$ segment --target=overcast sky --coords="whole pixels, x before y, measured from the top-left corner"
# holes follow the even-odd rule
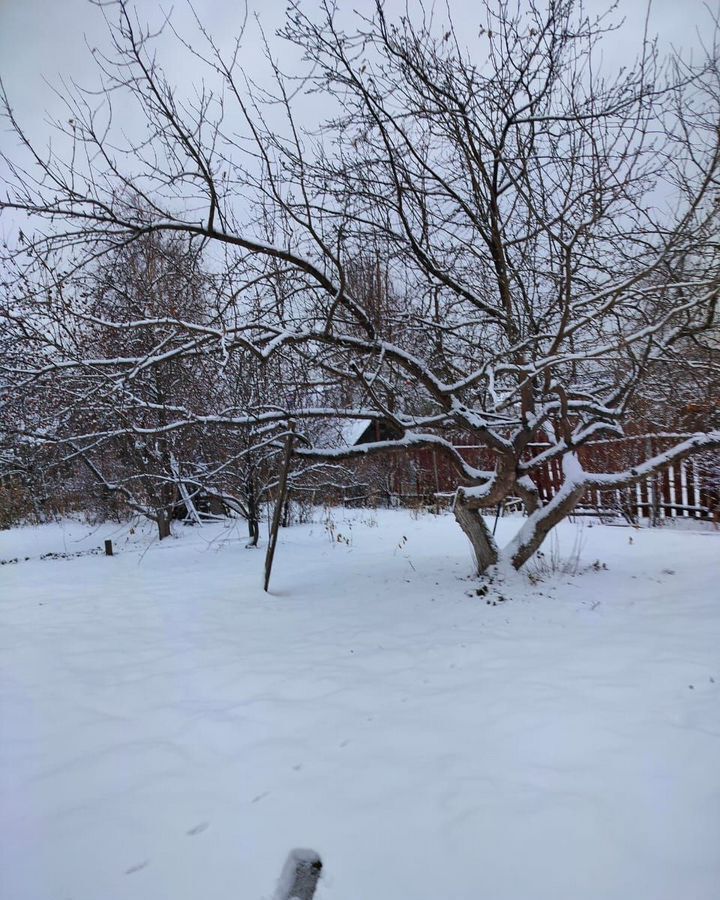
[[[0,0],[0,73],[20,122],[34,141],[43,147],[51,133],[47,126],[45,112],[64,118],[61,99],[53,92],[53,87],[62,93],[60,78],[74,78],[87,87],[97,86],[95,68],[86,45],[107,47],[107,31],[101,12],[88,0]],[[720,11],[720,0],[652,0],[650,33],[656,33],[665,49],[672,44],[690,53],[709,32],[708,5]],[[618,17],[625,16],[626,26],[604,44],[604,62],[609,68],[632,62],[641,41],[646,11],[646,0],[620,0]],[[242,65],[251,75],[264,68],[258,30],[251,15],[257,13],[266,33],[271,36],[284,19],[286,0],[250,0],[251,21],[243,42]],[[244,16],[242,0],[194,0],[194,5],[203,22],[222,43],[238,32]],[[140,20],[160,21],[163,10],[173,9],[173,21],[183,34],[193,35],[192,18],[185,0],[175,0],[174,6],[158,0],[135,0]],[[172,47],[160,59],[174,80],[198,80],[202,69],[182,48]],[[447,0],[459,34],[475,35],[481,20],[479,0]],[[293,68],[293,52],[297,60],[297,51],[276,40],[272,47],[286,71]],[[0,148],[17,159],[16,139],[5,128],[0,133]],[[341,9],[370,12],[373,0],[341,0]],[[607,8],[609,0],[585,0],[588,11],[599,12]],[[387,0],[386,6],[390,13],[403,13],[406,0]],[[310,11],[318,5],[320,0],[301,0]],[[10,224],[7,215],[0,225],[0,236]],[[436,8],[443,12],[446,0],[437,0]],[[322,105],[316,96],[305,102]],[[326,111],[312,109],[321,115]]]
[[[101,14],[88,0],[0,0],[0,72],[17,110],[28,124],[37,122],[44,110],[58,108],[45,79],[56,85],[60,75],[73,76],[83,82],[93,83],[93,66],[85,47],[85,38],[92,45],[104,45],[106,30]],[[663,44],[673,43],[689,49],[699,45],[698,29],[707,31],[708,17],[705,0],[652,0],[651,29],[658,34]],[[242,20],[242,0],[195,0],[195,8],[216,35],[227,36],[236,33]],[[605,50],[606,54],[617,55],[617,61],[626,61],[632,54],[642,30],[646,5],[644,0],[621,0],[620,7],[628,26]],[[272,33],[282,19],[286,5],[285,0],[250,0],[251,10],[258,12],[267,32]],[[449,0],[450,9],[460,29],[473,28],[479,23],[478,0]],[[261,64],[256,29],[251,26],[244,46],[243,65],[251,70]],[[171,4],[154,0],[137,0],[136,6],[142,18],[156,19],[162,10],[171,8]],[[185,0],[175,0],[173,16],[184,31],[192,32]],[[371,8],[371,0],[348,0],[343,6],[361,10]],[[588,0],[587,7],[593,11],[607,7],[607,0]],[[387,0],[388,10],[403,11],[404,0]],[[710,4],[720,9],[720,0],[710,0]],[[311,9],[318,0],[304,0]]]

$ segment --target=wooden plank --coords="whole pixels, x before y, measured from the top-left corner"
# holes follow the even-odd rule
[[[294,422],[289,422],[285,445],[284,456],[278,488],[278,492],[268,544],[265,561],[264,592],[268,591],[280,523],[287,492],[287,478],[291,461],[294,436]]]

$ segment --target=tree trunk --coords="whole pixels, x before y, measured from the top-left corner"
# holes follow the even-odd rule
[[[247,517],[249,537],[248,547],[257,547],[259,539],[259,516],[260,512],[259,505],[257,498],[257,492],[254,478],[251,475],[246,482],[246,497]]]
[[[470,509],[460,495],[456,495],[454,506],[454,513],[456,520],[470,541],[476,561],[478,574],[481,574],[498,561],[498,555],[497,546],[478,509]]]
[[[159,510],[158,512],[156,521],[158,526],[159,540],[162,540],[171,535],[170,516],[169,512],[165,510]]]
[[[288,496],[286,496],[283,506],[282,521],[282,527],[285,528],[289,527],[290,507],[290,501]],[[343,502],[343,506],[346,504]],[[344,499],[344,492],[343,497]]]
[[[556,525],[570,514],[582,496],[586,488],[584,484],[566,490],[562,489],[546,506],[538,509],[530,515],[521,529],[508,548],[509,553],[512,564],[515,569],[520,569],[540,547],[549,533]]]
[[[532,515],[541,506],[539,491],[532,479],[526,476],[518,479],[515,487],[515,491],[517,495],[523,502],[527,514]]]

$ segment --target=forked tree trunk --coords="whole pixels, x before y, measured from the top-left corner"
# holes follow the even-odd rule
[[[567,486],[552,498],[548,504],[542,507],[536,506],[525,521],[515,537],[503,551],[502,556],[507,559],[516,570],[520,569],[540,547],[551,530],[572,512],[585,490],[585,485],[577,486]],[[470,507],[464,500],[461,489],[456,496],[454,511],[456,520],[470,541],[476,560],[478,574],[482,574],[489,568],[497,563],[501,555],[493,537],[481,514],[481,510]],[[536,501],[538,497],[529,495],[527,500]]]
[[[454,513],[456,520],[470,541],[476,561],[478,573],[481,574],[498,561],[498,552],[496,543],[478,509],[470,508],[463,500],[461,496],[456,496],[454,507]]]

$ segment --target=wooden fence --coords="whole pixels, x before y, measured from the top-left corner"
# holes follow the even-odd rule
[[[649,519],[655,522],[668,518],[692,518],[718,521],[720,517],[720,454],[714,453],[686,459],[625,489],[607,491],[588,489],[578,505],[576,513],[606,516],[621,516],[631,521]],[[416,452],[412,465],[408,466],[399,460],[387,468],[389,490],[401,501],[424,500],[430,502],[435,495],[454,491],[457,477],[445,461],[431,449]],[[682,436],[671,438],[649,438],[642,436],[591,442],[579,449],[580,462],[588,472],[615,472],[629,469],[674,445]],[[541,467],[533,476],[543,499],[547,501],[556,493],[562,483],[561,461],[555,460]],[[492,467],[492,458],[486,449],[477,445],[457,444],[457,448],[469,463],[480,468]],[[538,443],[529,446],[529,453],[534,456],[550,445]]]
[[[720,472],[720,457],[716,453],[714,458],[698,457],[683,460],[624,489],[607,491],[593,489],[587,490],[577,507],[577,512],[601,515],[621,515],[630,520],[649,519],[655,522],[668,518],[716,519],[720,509],[720,487],[713,473]],[[617,441],[600,441],[591,443],[582,448],[579,454],[582,465],[590,471],[617,471],[630,468],[669,448],[674,442],[670,439],[627,438]],[[536,482],[544,499],[548,499],[560,488],[562,477],[559,463],[553,463],[539,472]]]

